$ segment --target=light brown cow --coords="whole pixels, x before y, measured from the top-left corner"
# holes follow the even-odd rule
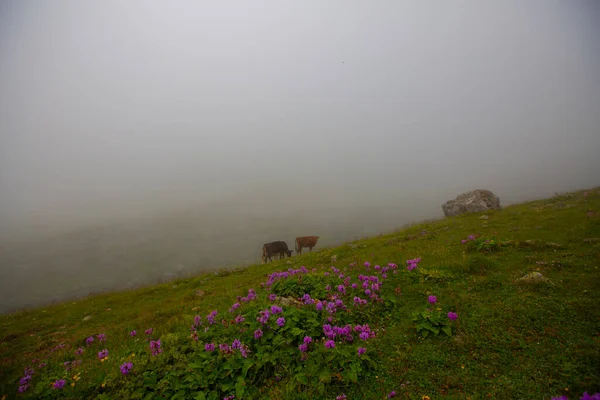
[[[307,247],[309,248],[309,252],[311,252],[313,248],[314,247],[315,247],[319,238],[318,236],[307,236],[303,237],[297,237],[295,241],[295,249],[297,253],[297,254],[301,254],[302,250],[302,248]]]

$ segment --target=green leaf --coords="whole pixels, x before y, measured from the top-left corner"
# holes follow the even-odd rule
[[[358,378],[357,373],[355,370],[350,370],[348,375],[349,375],[350,380],[354,383],[357,383]]]
[[[296,327],[291,330],[291,334],[294,336],[298,336],[304,333],[304,330]]]
[[[452,334],[451,327],[449,326],[444,326],[442,329],[443,332],[448,336],[452,336]]]
[[[331,374],[327,371],[323,370],[319,375],[319,380],[322,382],[328,383],[331,382]]]
[[[206,400],[206,396],[205,396],[204,392],[198,392],[194,398],[196,400]]]
[[[247,359],[244,364],[242,371],[242,377],[245,378],[246,378],[248,370],[254,365],[254,361]]]
[[[295,375],[295,379],[299,382],[305,385],[309,385],[309,381],[307,375],[303,373],[300,373]]]
[[[235,386],[236,392],[236,399],[242,399],[243,395],[245,391],[245,382],[243,378],[239,378]]]
[[[322,396],[323,396],[325,389],[325,385],[322,383],[321,382],[318,386],[318,393]]]
[[[430,332],[429,330],[424,330],[422,334],[424,338],[428,337],[428,336]]]

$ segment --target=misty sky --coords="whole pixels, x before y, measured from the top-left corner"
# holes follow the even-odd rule
[[[179,207],[232,194],[257,191],[256,202],[283,191],[307,197],[337,200],[362,190],[366,202],[381,196],[403,199],[435,196],[436,212],[441,213],[440,203],[466,190],[487,187],[507,202],[600,184],[600,2],[592,0],[412,1],[153,1],[5,0],[0,5],[0,227],[7,229],[72,220],[82,221],[133,214],[146,208]]]

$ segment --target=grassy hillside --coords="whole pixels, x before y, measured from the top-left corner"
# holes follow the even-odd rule
[[[563,394],[578,400],[583,392],[600,392],[600,189],[594,189],[506,208],[501,211],[455,217],[265,265],[193,278],[133,291],[102,295],[50,307],[0,317],[0,395],[9,398],[187,399],[258,398],[287,399],[333,399],[344,394],[350,399],[383,399],[394,390],[397,398],[502,399],[549,399]],[[534,284],[520,283],[517,279],[533,271],[543,274],[551,282]],[[407,261],[421,258],[415,269],[407,270]],[[268,319],[259,311],[276,306]],[[308,293],[303,305],[286,297],[299,298]],[[216,309],[213,325],[207,317]],[[306,336],[313,340],[301,349]],[[457,320],[449,319],[448,312],[456,313]],[[103,270],[96,270],[98,279],[103,279]],[[436,296],[435,305],[429,302],[430,296]],[[93,336],[94,341],[86,345],[86,338]],[[21,379],[24,394],[18,394]]]

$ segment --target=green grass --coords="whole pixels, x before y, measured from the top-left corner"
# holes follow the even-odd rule
[[[296,345],[290,344],[289,363],[279,360],[274,366],[253,372],[255,387],[246,389],[248,398],[333,398],[343,392],[351,399],[383,399],[391,389],[398,393],[397,398],[419,399],[423,397],[458,399],[545,399],[563,394],[578,399],[582,392],[600,392],[600,189],[594,189],[540,200],[485,213],[487,221],[476,213],[415,226],[404,230],[267,264],[218,274],[211,274],[132,291],[106,294],[25,312],[0,316],[0,398],[18,398],[18,382],[28,364],[36,369],[28,397],[99,398],[177,398],[178,388],[181,398],[195,398],[181,383],[198,373],[184,365],[203,351],[194,348],[189,329],[195,314],[205,316],[213,309],[226,316],[230,306],[251,287],[258,291],[256,305],[244,305],[249,329],[255,330],[257,312],[269,303],[260,285],[269,273],[298,267],[317,268],[319,280],[332,264],[354,278],[365,269],[348,267],[351,262],[387,265],[390,261],[399,264],[399,275],[389,274],[380,295],[395,302],[391,308],[388,303],[376,312],[364,314],[364,322],[382,330],[367,345],[373,365],[361,369],[358,384],[336,378],[332,371],[319,390],[301,384],[295,377],[302,367]],[[444,313],[454,309],[460,317],[451,324],[453,336],[418,337],[411,314],[426,307],[429,294],[435,294]],[[95,355],[101,348],[96,343],[84,353],[82,365],[66,373],[61,362],[75,359],[74,350],[83,345],[86,337],[100,333],[107,334],[108,361],[100,362]],[[165,353],[152,358],[142,332],[151,326],[161,339]],[[474,243],[460,244],[461,240],[472,234],[485,238],[495,237],[500,245],[488,251],[476,250]],[[522,276],[536,270],[551,280],[551,284],[525,285],[515,281]],[[119,367],[126,358],[134,361],[134,371],[128,377],[120,377]],[[68,386],[61,391],[48,389],[52,381],[65,377]],[[406,259],[422,257],[418,269],[406,271]],[[142,392],[130,382],[157,379]],[[138,331],[137,339],[127,336],[132,328]],[[61,342],[67,346],[54,352],[49,351]],[[36,367],[43,360],[49,364],[41,370]],[[344,352],[344,345],[338,344],[336,351]],[[330,368],[323,359],[319,368]],[[249,358],[260,356],[257,350]]]

